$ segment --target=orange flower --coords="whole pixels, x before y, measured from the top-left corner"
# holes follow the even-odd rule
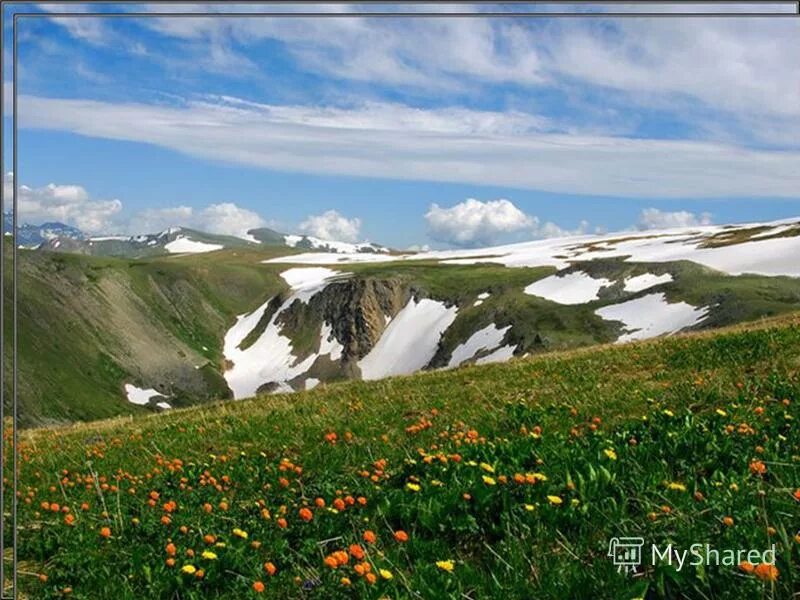
[[[252,585],[252,589],[257,593],[263,593],[265,590],[265,586],[263,582],[259,581],[255,581]]]
[[[794,493],[793,492],[793,497],[798,501],[800,501],[800,488],[796,489]]]
[[[404,543],[408,541],[409,537],[407,533],[403,530],[399,530],[394,532],[394,537],[396,541],[400,543]]]
[[[739,564],[739,568],[746,573],[751,573],[754,571],[755,567],[753,564],[747,561],[743,561]]]
[[[313,514],[311,510],[305,507],[299,510],[299,515],[302,520],[306,522],[310,522],[313,518]]]
[[[365,497],[361,496],[357,498],[358,505],[365,506],[367,505],[367,500]]]
[[[357,544],[351,544],[349,547],[349,551],[352,556],[357,560],[363,560],[365,553],[361,546]]]
[[[70,514],[66,514],[64,518],[64,523],[69,526],[73,525],[75,520],[75,519],[74,515]]]
[[[82,511],[87,511],[90,509],[90,505],[86,502],[83,502],[80,507]]]
[[[111,530],[109,527],[105,526],[101,528],[99,533],[101,537],[106,538],[110,538],[111,536]]]
[[[271,562],[266,562],[263,566],[264,569],[269,576],[274,576],[277,571],[277,569],[275,565]]]
[[[722,519],[723,524],[728,527],[732,527],[734,524],[734,520],[731,516],[727,516]]]
[[[204,502],[203,507],[204,512],[209,513],[211,513],[213,509],[212,505],[209,503],[205,503]]]
[[[754,573],[760,580],[764,581],[768,581],[772,582],[777,580],[779,575],[779,571],[774,565],[766,563],[761,563],[755,567]]]
[[[174,567],[176,561],[175,560],[175,559],[170,557],[165,560],[165,565],[166,563],[167,567]]]
[[[282,518],[277,519],[277,525],[282,529],[283,529],[287,528],[288,524],[286,520],[287,519],[280,517]]]
[[[370,530],[368,530],[364,532],[363,537],[364,541],[371,544],[375,543],[377,538],[375,534],[375,533]]]
[[[333,555],[325,556],[324,561],[323,561],[325,565],[332,569],[334,569],[338,568],[339,564],[337,560]]]
[[[750,463],[749,468],[750,472],[755,475],[763,475],[767,470],[766,465],[762,461],[756,460]]]
[[[206,544],[210,545],[216,542],[216,538],[214,535],[210,534],[205,534],[207,535],[204,535],[203,539]]]
[[[177,547],[171,542],[167,544],[165,548],[165,552],[170,556],[175,556],[177,552]]]
[[[373,573],[369,572],[371,573],[367,573],[365,577],[367,581],[370,585],[374,584],[377,580],[377,576]]]
[[[324,508],[325,506],[325,501],[323,498],[319,497],[315,499],[315,505],[319,508]]]
[[[344,502],[341,498],[336,498],[333,502],[333,506],[336,510],[341,511],[345,510],[346,506]]]
[[[169,516],[165,515],[161,517],[160,521],[164,526],[171,524],[171,519]]]

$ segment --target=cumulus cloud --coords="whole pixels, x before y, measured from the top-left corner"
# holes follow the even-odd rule
[[[130,220],[127,226],[128,233],[142,233],[159,231],[171,226],[183,226],[196,229],[210,233],[246,237],[247,231],[255,228],[267,226],[268,222],[255,212],[238,206],[230,202],[209,205],[200,209],[182,205],[178,206],[144,210],[134,215]]]
[[[637,227],[642,230],[657,229],[663,229],[709,225],[712,223],[712,217],[710,213],[706,212],[699,215],[688,211],[664,211],[654,208],[647,208],[641,212],[639,221]]]
[[[309,215],[299,226],[299,231],[308,235],[328,240],[347,242],[354,242],[358,241],[361,224],[361,221],[358,217],[349,219],[339,213],[335,210],[329,210],[319,215]]]
[[[102,200],[92,199],[84,187],[77,185],[63,185],[51,183],[42,187],[32,188],[26,185],[19,185],[17,202],[20,222],[39,223],[49,221],[56,221],[73,225],[86,232],[91,233],[105,231],[112,225],[122,209],[122,203],[119,199]],[[10,205],[13,192],[13,173],[9,172],[3,176],[4,197],[8,199]]]
[[[431,237],[438,241],[460,246],[490,244],[500,236],[533,228],[537,225],[536,219],[526,214],[505,198],[483,202],[472,197],[460,203],[445,209],[434,202],[425,215]]]

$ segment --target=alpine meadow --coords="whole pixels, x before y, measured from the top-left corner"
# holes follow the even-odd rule
[[[3,599],[164,600],[316,599],[789,600],[800,598],[800,76],[800,22],[796,3],[601,4],[320,4],[28,3],[3,1],[3,138],[2,575]]]

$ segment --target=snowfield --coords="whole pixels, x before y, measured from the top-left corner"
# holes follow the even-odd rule
[[[209,252],[223,249],[224,245],[206,243],[193,240],[184,236],[180,236],[171,242],[165,244],[164,248],[170,253],[176,254],[199,253]]]
[[[555,275],[539,280],[523,289],[525,294],[541,297],[554,302],[568,305],[581,304],[598,299],[599,290],[612,284],[610,280],[602,278],[596,279],[582,272],[576,272],[561,276]]]
[[[428,299],[417,301],[412,298],[408,303],[390,322],[377,343],[367,355],[358,362],[363,380],[371,380],[393,375],[409,374],[424,368],[435,355],[442,333],[450,326],[457,316],[457,306],[447,307],[443,303]]]
[[[696,325],[702,321],[708,313],[708,307],[696,308],[684,302],[668,303],[663,293],[655,293],[621,303],[600,308],[594,312],[605,320],[622,322],[626,332],[615,341],[620,343],[676,333],[688,327]]]
[[[797,219],[766,223],[737,225],[733,227],[705,226],[652,231],[625,231],[613,234],[577,236],[539,240],[480,249],[433,251],[402,255],[307,253],[270,259],[264,262],[304,264],[343,264],[359,262],[384,262],[402,260],[437,260],[447,264],[474,264],[486,262],[512,267],[551,266],[561,270],[568,267],[571,261],[591,260],[596,258],[627,257],[627,262],[662,262],[689,260],[734,275],[746,273],[800,277],[800,236],[764,239],[766,232],[749,241],[733,245],[710,248],[701,247],[704,241],[715,234],[730,233],[758,226],[767,226],[784,231],[798,223]]]

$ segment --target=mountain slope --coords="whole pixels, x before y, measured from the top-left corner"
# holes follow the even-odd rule
[[[602,238],[533,242],[504,248],[405,255],[304,253],[284,247],[249,244],[213,252],[128,259],[20,250],[20,397],[25,424],[87,419],[204,402],[216,397],[243,398],[258,393],[308,389],[325,382],[351,378],[372,379],[474,363],[501,362],[510,358],[601,343],[626,341],[726,325],[794,311],[800,307],[800,278],[768,274],[799,269],[791,251],[799,240],[795,224],[618,235]],[[733,275],[690,260],[695,254],[701,262],[723,263],[730,272],[757,268],[767,274]]]
[[[800,321],[796,315],[751,326],[620,346],[604,346],[493,365],[420,374],[377,382],[347,382],[300,393],[204,406],[132,421],[117,419],[79,427],[22,432],[20,482],[28,500],[20,503],[20,559],[25,562],[20,583],[31,597],[52,597],[70,587],[76,597],[129,599],[147,597],[246,598],[263,583],[266,597],[383,598],[585,598],[609,599],[791,598],[800,580],[796,513],[800,487],[798,420],[800,416]],[[775,544],[775,570],[739,566],[739,559],[712,565],[650,563],[650,543],[683,551],[700,540],[719,552],[741,549],[763,551]],[[607,554],[610,540],[619,536],[642,537],[648,544],[636,576],[619,571]],[[70,526],[57,511],[66,504],[75,516]]]

